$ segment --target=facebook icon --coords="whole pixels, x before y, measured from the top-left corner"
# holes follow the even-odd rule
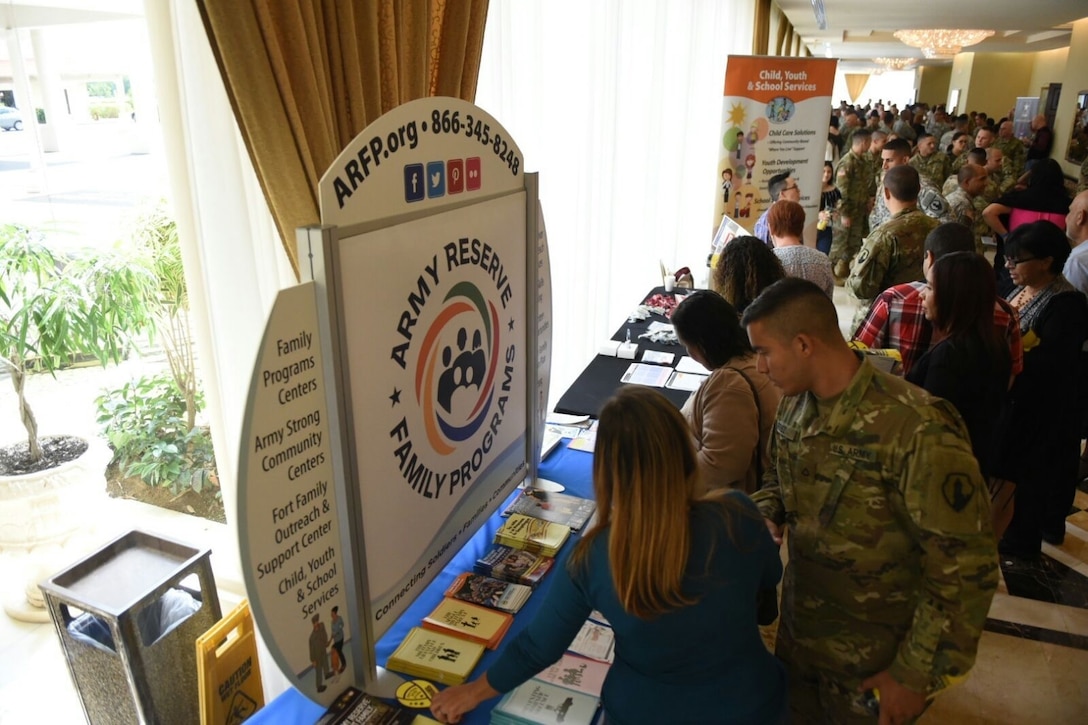
[[[406,202],[413,202],[421,200],[425,197],[426,192],[425,183],[424,168],[422,164],[409,164],[404,167],[404,175],[405,197]]]

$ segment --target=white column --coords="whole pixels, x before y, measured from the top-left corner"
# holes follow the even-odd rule
[[[28,75],[26,69],[18,28],[7,28],[6,37],[15,93],[16,104],[22,114],[24,132],[30,135],[30,170],[26,177],[26,190],[31,193],[40,192],[44,186],[44,159],[38,133],[39,127],[37,121]]]
[[[37,74],[42,95],[42,106],[45,113],[46,123],[39,128],[42,149],[45,153],[59,151],[66,133],[70,126],[70,119],[59,73],[53,63],[48,47],[47,31],[40,29],[32,29],[30,34]]]

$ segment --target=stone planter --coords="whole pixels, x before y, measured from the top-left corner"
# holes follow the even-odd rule
[[[105,497],[105,469],[110,457],[109,449],[101,440],[92,439],[86,452],[77,459],[48,470],[16,476],[0,476],[0,550],[14,549],[30,550],[43,545],[60,544],[88,523],[88,518],[96,503]]]
[[[87,451],[79,458],[48,470],[16,476],[0,476],[0,551],[20,562],[23,574],[3,583],[4,609],[10,616],[24,621],[39,622],[48,620],[38,583],[83,553],[79,548],[81,536],[94,528],[101,503],[106,499],[105,470],[111,455],[107,445],[99,439],[90,439]],[[72,552],[65,548],[72,541]]]

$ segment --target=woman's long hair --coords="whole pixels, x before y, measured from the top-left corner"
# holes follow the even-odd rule
[[[713,288],[741,313],[767,287],[786,276],[784,269],[778,257],[761,239],[753,236],[741,236],[733,239],[725,247],[713,272]]]
[[[933,321],[934,326],[952,339],[972,338],[980,340],[991,352],[1007,351],[1007,346],[996,331],[993,320],[996,290],[993,268],[985,258],[975,252],[956,252],[941,256],[933,265],[933,288],[936,295],[936,315]]]
[[[644,620],[693,603],[697,600],[681,591],[691,546],[690,513],[698,489],[696,456],[686,422],[675,406],[657,391],[647,387],[627,386],[605,404],[600,413],[593,463],[594,486],[598,523],[581,538],[571,556],[571,567],[584,566],[595,538],[607,531],[610,570],[615,591],[625,611]]]

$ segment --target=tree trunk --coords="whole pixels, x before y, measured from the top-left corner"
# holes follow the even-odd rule
[[[21,364],[21,360],[16,360],[14,365],[9,368],[12,382],[17,394],[20,417],[27,432],[29,453],[31,461],[39,461],[42,457],[42,452],[38,436],[38,428],[35,416],[25,399],[24,390],[26,378],[26,373]]]

